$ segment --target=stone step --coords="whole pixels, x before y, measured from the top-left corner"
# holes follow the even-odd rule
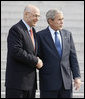
[[[7,56],[3,57],[3,59],[1,61],[1,69],[5,69],[6,67],[6,60],[7,62],[6,57]],[[80,65],[80,70],[83,70],[84,68],[84,63],[81,61],[84,61],[83,57],[82,59],[79,59],[78,57],[79,67]],[[77,56],[78,56],[78,55],[77,54]],[[79,55],[79,57],[80,57],[80,56]]]
[[[78,32],[79,33],[80,31],[81,35],[84,35],[84,26],[82,25],[83,26],[79,26],[75,25],[75,26],[71,24],[68,25],[63,27],[63,29],[66,29],[70,31],[71,32],[73,33],[71,34],[76,34],[76,36]],[[18,21],[11,23],[8,24],[10,25],[2,26],[1,25],[2,30],[1,28],[1,33],[7,33],[8,34],[10,28],[15,24],[21,20],[19,19]],[[37,24],[35,28],[37,33],[39,31],[40,31],[47,28],[48,26],[47,22],[45,23],[41,21],[39,21],[41,22]],[[43,25],[42,26],[42,24],[43,24]]]
[[[1,80],[5,80],[5,70],[1,70]],[[84,70],[82,70],[81,72],[80,70],[81,76],[81,80],[83,83],[84,79]],[[39,76],[38,78],[39,74],[38,72],[37,75],[37,79],[39,82]]]
[[[79,53],[84,52],[84,43],[75,43],[75,47],[78,54]],[[6,41],[2,41],[1,44],[1,51],[7,51],[7,42]]]
[[[70,33],[71,31],[73,36],[77,36],[78,37],[79,36],[80,38],[80,36],[83,37],[84,37],[84,28],[82,26],[81,28],[75,27],[76,28],[72,27],[68,27],[70,28],[64,28],[70,31]],[[9,32],[9,28],[10,29],[12,25],[10,27],[8,26],[2,26],[1,29],[1,36],[6,36],[5,39],[7,36]],[[46,25],[46,27],[38,25],[35,27],[36,31],[37,32],[43,29],[47,28],[48,25]],[[13,24],[13,25],[18,22],[18,21]],[[1,38],[2,38],[3,37],[1,37]]]
[[[75,90],[74,83],[73,84],[73,93],[84,93],[84,82],[81,82],[81,86],[79,90]],[[5,81],[1,81],[1,92],[5,92]],[[39,81],[37,81],[37,88],[38,86],[37,92],[39,92]]]
[[[73,98],[84,98],[84,94],[82,93],[74,93],[73,96]],[[36,93],[36,98],[40,98],[40,93]]]
[[[84,98],[84,93],[74,93],[73,96],[73,98]],[[5,98],[5,92],[1,92],[1,98]],[[36,97],[34,98],[40,98],[40,93],[38,93],[40,92],[36,93]]]
[[[14,22],[15,19],[15,21],[22,18],[23,18],[23,13],[18,12],[20,13],[16,12],[2,12],[1,17],[1,21],[4,25],[7,23],[8,25],[9,21]],[[83,25],[84,18],[84,14],[82,13],[83,14],[76,13],[78,14],[73,14],[69,13],[71,14],[65,13],[64,16],[64,23],[68,22],[76,24],[76,23],[82,23]],[[46,14],[44,13],[47,13],[42,11],[40,18],[38,22],[39,23],[41,22],[39,21],[45,22],[46,20]],[[10,13],[10,17],[9,15]],[[68,24],[69,26],[69,23]],[[1,25],[2,25],[2,24],[1,23]],[[78,25],[79,24],[77,24],[77,25]],[[80,27],[80,24],[79,25]],[[4,23],[5,23],[5,24],[4,24]]]
[[[76,20],[78,21],[72,20],[74,21],[70,20],[66,21],[64,19],[65,23],[64,21],[64,27],[76,27],[74,28],[79,27],[80,28],[84,27],[84,20]],[[11,18],[7,19],[3,19],[1,22],[1,26],[4,27],[9,26],[10,27],[15,24],[21,19],[23,18],[21,17],[18,18],[20,19],[16,19],[16,16],[15,19],[9,19]],[[43,20],[39,20],[37,24],[38,28],[40,26],[48,26],[46,19],[45,21]]]
[[[83,37],[84,33],[83,35],[79,35],[71,34],[73,35],[73,39],[75,43],[83,43],[84,41],[84,35]],[[8,35],[3,33],[2,35],[1,33],[1,40],[2,42],[0,43],[3,43],[3,41],[7,42],[7,37]]]
[[[1,70],[5,70],[6,68],[6,60],[4,61],[3,59],[1,62]],[[79,61],[80,70],[83,71],[84,69],[84,61]]]
[[[15,6],[21,5],[22,6],[30,3],[33,4],[37,5],[35,4],[39,5],[39,3],[41,7],[42,3],[44,5],[48,5],[46,4],[52,5],[56,4],[57,5],[62,5],[60,4],[64,5],[68,5],[66,4],[74,6],[72,5],[82,5],[80,6],[84,5],[84,1],[46,1],[48,2],[42,1],[34,1],[36,2],[30,1],[4,1],[6,2],[2,1],[1,4],[1,5],[5,6],[6,5],[10,6],[11,5],[12,6],[17,5]]]
[[[7,62],[6,57],[8,56],[6,56],[2,58],[1,61],[1,69],[5,69],[6,67],[6,60]],[[79,66],[80,66],[80,70],[84,70],[84,59],[82,58],[83,59],[78,58]],[[77,54],[77,56],[78,56],[78,55]],[[79,55],[79,57],[80,57],[80,56]]]
[[[9,11],[5,12],[7,11],[3,12],[2,10],[1,18],[1,22],[2,22],[6,21],[5,22],[21,19],[19,18],[23,18],[23,12],[7,12]],[[73,22],[81,22],[79,23],[83,22],[84,18],[84,14],[83,13],[79,14],[81,13],[75,13],[77,14],[73,13],[75,14],[69,13],[64,13],[64,24],[66,22],[70,22],[68,21]],[[45,23],[46,19],[46,14],[47,12],[43,10],[42,9],[42,13],[41,13],[39,21],[44,21]],[[10,13],[10,17],[9,15]]]
[[[67,30],[69,30],[72,33],[73,37],[80,37],[81,36],[81,38],[84,38],[84,28],[81,28],[80,30],[77,30],[76,27],[75,30],[69,30],[68,28]],[[2,29],[1,29],[1,38],[3,38],[3,37],[6,38],[8,36],[9,30],[11,27],[10,27],[6,29],[6,27],[5,26],[2,26]],[[39,30],[40,32],[42,29]],[[45,28],[47,28],[48,25]],[[38,27],[35,27],[35,29]],[[39,29],[40,26],[38,28]],[[17,23],[17,22],[16,22]],[[6,29],[6,30],[5,29]]]
[[[77,53],[78,61],[84,61],[84,54],[82,53],[85,53],[80,51],[78,52]],[[5,50],[1,50],[1,60],[6,60],[7,58],[7,51]]]
[[[41,10],[42,12],[42,10],[47,11],[48,11],[49,8],[58,8],[63,10],[63,12],[74,13],[79,13],[80,12],[81,13],[83,9],[84,2],[83,1],[81,2],[70,2],[72,1],[69,2],[65,1],[67,2],[64,1],[60,2],[62,1],[58,2],[60,1],[54,1],[44,2],[46,1],[38,2],[39,1],[33,2],[29,2],[31,1],[25,2],[27,1],[23,2],[22,1],[20,2],[21,1],[17,2],[13,1],[15,2],[9,2],[9,5],[8,2],[2,2],[2,6],[3,8],[4,9],[0,10],[4,12],[5,9],[6,12],[10,11],[10,7],[12,7],[12,11],[15,12],[19,12],[23,11],[24,6],[30,3],[33,4],[34,4],[40,8]],[[47,6],[48,4],[49,6],[50,7]],[[43,10],[42,8],[43,6]],[[76,10],[77,9],[79,10]]]
[[[70,27],[66,26],[68,27],[63,27],[66,29],[72,32],[72,34],[75,34],[78,35],[76,34],[81,35],[79,34],[84,35],[84,27],[72,27],[74,26]],[[19,21],[20,21],[20,19],[16,21],[13,22],[13,24],[12,22],[10,26],[1,26],[1,35],[5,33],[8,34],[9,30],[11,27],[13,25]],[[46,22],[46,25],[43,21],[42,23],[41,21],[42,25],[39,25],[39,22],[35,28],[36,30],[36,32],[41,30],[47,28],[48,24]]]

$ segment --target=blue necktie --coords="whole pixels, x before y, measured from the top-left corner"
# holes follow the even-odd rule
[[[58,37],[58,32],[55,32],[55,45],[57,49],[60,56],[61,56],[61,48],[60,39]]]

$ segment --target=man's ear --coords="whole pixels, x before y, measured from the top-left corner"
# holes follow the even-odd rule
[[[28,12],[25,12],[25,16],[27,16]]]
[[[52,19],[48,19],[49,24],[53,24],[53,20]]]

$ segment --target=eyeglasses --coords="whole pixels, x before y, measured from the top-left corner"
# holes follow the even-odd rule
[[[40,15],[35,14],[31,13],[33,17],[40,18]]]
[[[40,18],[40,15],[35,14],[31,14],[34,16],[32,17]]]

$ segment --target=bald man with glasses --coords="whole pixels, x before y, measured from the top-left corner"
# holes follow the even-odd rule
[[[37,86],[36,69],[37,67],[38,69],[40,68],[44,65],[43,64],[42,60],[38,57],[37,56],[37,45],[36,36],[36,32],[34,28],[36,24],[39,19],[40,15],[40,11],[39,10],[36,6],[32,5],[29,5],[25,7],[24,12],[23,19],[18,22],[18,23],[14,25],[10,28],[7,40],[7,46],[8,50],[7,55],[7,59],[6,76],[5,84],[6,88],[6,98],[35,98],[35,94]]]

